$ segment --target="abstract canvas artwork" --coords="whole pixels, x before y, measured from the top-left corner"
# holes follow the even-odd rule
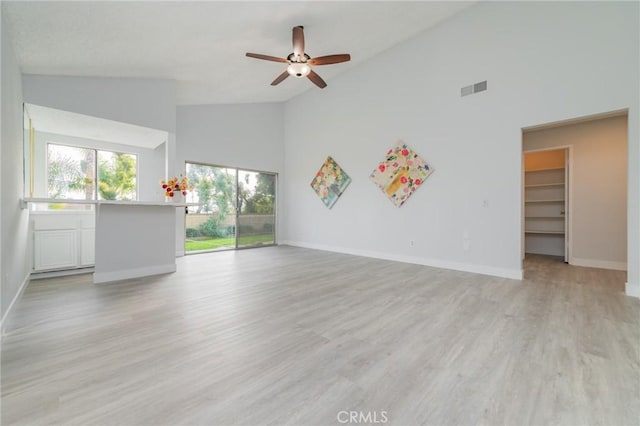
[[[429,165],[405,144],[400,142],[388,151],[383,159],[370,175],[370,179],[380,188],[397,207],[402,206],[413,193],[423,184],[426,178],[434,171]]]
[[[330,209],[344,191],[351,181],[351,179],[333,159],[329,155],[326,160],[311,182],[311,186],[326,207]]]

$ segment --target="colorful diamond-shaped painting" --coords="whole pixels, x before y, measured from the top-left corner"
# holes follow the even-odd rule
[[[352,180],[329,155],[325,162],[317,173],[311,183],[311,187],[317,194],[326,207],[331,208]]]
[[[396,146],[389,150],[384,158],[370,176],[371,180],[376,183],[394,204],[398,207],[402,206],[418,187],[420,187],[433,170],[427,163],[405,144],[399,142]]]

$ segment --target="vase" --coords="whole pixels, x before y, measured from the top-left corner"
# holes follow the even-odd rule
[[[165,202],[170,203],[180,203],[184,202],[184,196],[180,193],[175,192],[173,197],[165,197]]]

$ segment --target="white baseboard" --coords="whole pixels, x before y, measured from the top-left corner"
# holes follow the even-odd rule
[[[27,274],[24,279],[19,288],[0,321],[0,329],[3,336],[4,334],[5,326],[8,319],[12,310],[19,299],[20,299],[30,280],[30,274]]]
[[[314,249],[366,257],[428,266],[438,268],[454,270],[519,280],[523,280],[523,273],[522,269],[514,269],[498,268],[484,265],[470,264],[418,257],[398,255],[346,248],[295,241],[283,241],[279,244]]]
[[[32,272],[30,275],[30,280],[34,281],[35,280],[45,279],[49,278],[67,276],[87,274],[94,272],[94,267],[92,266],[90,267],[74,269],[69,269],[53,271],[43,272]]]
[[[640,298],[640,285],[632,285],[627,282],[625,285],[625,292],[627,296],[635,297],[636,298]]]
[[[627,262],[619,262],[609,261],[594,259],[587,259],[581,258],[571,257],[569,262],[571,265],[596,268],[616,270],[625,271],[627,270]]]
[[[110,272],[94,272],[93,277],[93,283],[104,283],[128,279],[171,273],[175,272],[177,269],[175,262],[174,264],[152,266],[148,267],[127,269]]]

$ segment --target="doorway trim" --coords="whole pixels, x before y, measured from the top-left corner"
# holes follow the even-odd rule
[[[638,154],[638,110],[637,105],[633,105],[607,111],[583,115],[577,117],[552,121],[530,125],[521,126],[521,150],[523,146],[523,137],[525,132],[542,129],[619,116],[627,116],[627,196],[627,260],[626,264],[627,278],[625,285],[625,292],[627,296],[640,298],[640,289],[639,272],[640,264],[638,257],[640,245],[637,230],[640,223],[640,218],[638,206],[638,182],[637,178],[639,165],[638,156],[633,154]],[[524,241],[522,241],[522,253],[524,253]],[[522,167],[521,178],[524,178],[524,171]]]

